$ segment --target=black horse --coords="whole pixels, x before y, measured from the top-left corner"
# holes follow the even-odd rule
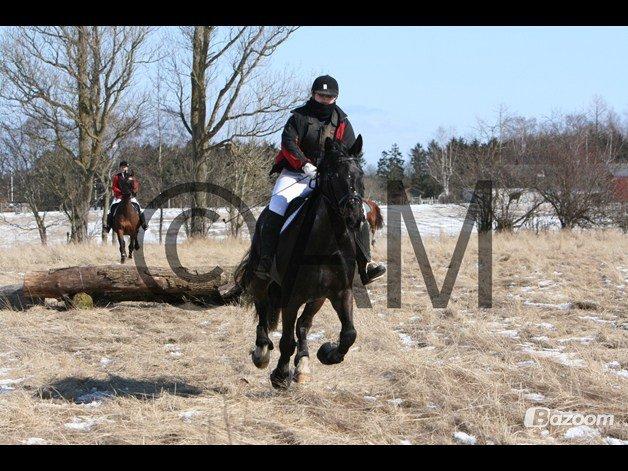
[[[363,172],[357,160],[362,148],[362,139],[360,135],[350,149],[345,149],[338,141],[326,140],[324,157],[318,166],[317,186],[287,229],[281,234],[270,280],[263,280],[255,276],[254,270],[259,260],[259,229],[268,210],[266,207],[258,219],[250,250],[236,270],[236,282],[252,295],[258,317],[256,345],[251,357],[257,368],[264,368],[268,365],[273,344],[268,335],[277,326],[280,313],[282,320],[282,336],[280,342],[280,357],[276,368],[270,376],[272,385],[277,388],[288,388],[292,379],[289,363],[297,345],[295,381],[306,382],[310,377],[307,337],[314,316],[328,298],[340,318],[341,329],[338,343],[325,343],[318,350],[317,357],[325,365],[341,363],[357,336],[353,323],[353,281],[356,268],[356,253],[355,232],[364,218],[362,206],[363,184]],[[298,310],[304,304],[305,308],[297,321]],[[295,323],[298,342],[295,341]]]

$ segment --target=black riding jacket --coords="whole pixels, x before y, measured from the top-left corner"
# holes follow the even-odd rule
[[[282,135],[281,150],[275,160],[275,164],[270,173],[279,172],[285,168],[299,172],[304,164],[308,162],[317,165],[323,155],[325,138],[333,136],[338,139],[348,148],[355,142],[355,135],[351,124],[345,112],[335,104],[328,106],[322,105],[311,98],[306,104],[293,110],[291,116],[285,126]]]

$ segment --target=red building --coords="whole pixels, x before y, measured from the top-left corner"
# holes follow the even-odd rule
[[[613,176],[613,188],[615,199],[619,202],[623,203],[628,202],[628,163],[621,163],[614,165],[612,170]]]

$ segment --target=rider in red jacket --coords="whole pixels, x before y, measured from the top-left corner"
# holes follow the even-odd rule
[[[139,182],[132,172],[129,172],[129,167],[126,161],[120,162],[119,171],[112,179],[112,190],[114,198],[110,207],[109,213],[107,217],[107,224],[102,227],[108,233],[113,224],[113,217],[117,205],[121,202],[123,195],[120,185],[120,179],[124,178],[131,181],[132,195],[133,195],[131,200],[140,215],[140,221],[143,229],[145,230],[149,227],[146,223],[144,214],[141,210],[139,203],[136,199],[135,196],[139,190],[140,186]]]

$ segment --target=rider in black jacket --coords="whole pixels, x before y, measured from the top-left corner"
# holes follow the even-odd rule
[[[296,175],[303,174],[313,177],[318,164],[324,153],[324,144],[327,137],[331,137],[341,141],[348,149],[355,141],[355,134],[346,114],[335,102],[339,92],[338,81],[327,75],[316,78],[312,86],[312,96],[306,104],[294,110],[283,130],[281,150],[270,173],[281,172],[280,178],[292,178]],[[269,206],[270,212],[261,229],[261,258],[256,271],[257,275],[264,278],[269,277],[270,267],[283,222],[285,210],[289,197],[278,189],[279,180],[273,192],[273,198]],[[356,234],[356,242],[358,247],[357,262],[361,280],[365,285],[382,276],[386,271],[385,267],[372,261],[370,250],[370,230],[368,222],[364,221]],[[308,191],[308,185],[303,185],[304,191]]]

